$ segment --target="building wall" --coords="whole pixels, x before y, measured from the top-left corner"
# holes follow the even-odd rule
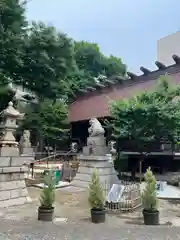
[[[173,54],[180,56],[180,31],[179,31],[175,33],[162,38],[158,41],[157,46],[157,60],[163,63],[168,66],[174,64],[172,57]]]

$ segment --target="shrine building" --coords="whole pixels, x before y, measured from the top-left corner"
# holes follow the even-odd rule
[[[160,62],[156,60],[155,65],[157,66],[157,70],[151,71],[144,67],[139,67],[142,73],[141,75],[137,75],[131,72],[127,72],[127,77],[116,76],[106,79],[103,84],[97,82],[96,86],[92,88],[87,86],[86,89],[79,89],[76,95],[74,102],[70,104],[69,109],[69,120],[72,125],[72,139],[76,140],[84,144],[86,139],[88,135],[88,131],[87,131],[89,124],[88,122],[90,118],[95,117],[100,120],[106,118],[111,118],[110,107],[110,101],[120,99],[129,98],[148,90],[153,90],[153,87],[157,86],[157,81],[161,75],[168,75],[170,80],[174,84],[180,84],[180,57],[176,55],[171,56],[175,64],[167,66]]]

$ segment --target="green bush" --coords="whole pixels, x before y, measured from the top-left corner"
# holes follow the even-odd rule
[[[48,208],[52,208],[53,204],[55,200],[55,177],[53,172],[51,171],[49,171],[44,177],[44,185],[45,185],[41,193],[40,198],[41,207]]]
[[[152,211],[156,211],[157,209],[158,202],[157,195],[157,186],[156,179],[153,173],[150,168],[148,168],[144,176],[145,181],[146,185],[144,191],[143,189],[142,197],[142,201],[143,207],[145,210]]]
[[[89,199],[88,197],[89,205],[90,205],[92,209],[104,209],[105,203],[105,195],[103,187],[101,183],[100,184],[100,179],[97,170],[95,169],[92,174],[92,178],[91,182],[89,186]]]

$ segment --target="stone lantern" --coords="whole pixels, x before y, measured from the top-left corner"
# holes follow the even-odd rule
[[[23,118],[25,114],[20,114],[13,106],[13,102],[10,102],[7,108],[0,113],[1,119],[0,130],[1,128],[0,149],[0,208],[24,204],[29,201],[28,193],[25,182],[25,176],[27,176],[28,169],[27,164],[34,161],[34,157],[24,156],[20,156],[19,151],[19,143],[17,143],[13,134],[17,127],[17,121]]]
[[[8,107],[0,113],[0,115],[2,119],[0,126],[1,131],[0,146],[0,155],[3,156],[19,156],[19,146],[18,148],[19,143],[18,142],[17,143],[13,134],[17,127],[17,120],[22,119],[23,119],[24,115],[25,114],[21,114],[13,107],[13,103],[11,102],[9,102]]]

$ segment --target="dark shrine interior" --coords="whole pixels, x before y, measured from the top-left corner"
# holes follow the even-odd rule
[[[150,166],[153,170],[154,172],[162,174],[163,173],[170,171],[174,172],[180,169],[180,161],[178,161],[174,160],[174,158],[172,154],[166,155],[157,155],[153,154],[155,155],[147,156],[142,163],[142,172],[145,172],[148,167]],[[89,120],[83,120],[85,121],[80,121],[71,123],[71,138],[72,142],[77,142],[79,147],[79,152],[81,152],[84,145],[85,146],[86,145],[88,136],[89,136],[88,129],[90,127]],[[130,171],[133,169],[137,172],[139,172],[139,156],[135,155],[129,155],[128,158],[128,171]],[[103,119],[98,119],[101,123],[103,127],[105,127],[105,136],[107,140],[107,144],[111,139],[111,133],[105,126],[106,126],[105,121],[108,119],[102,118]]]
[[[85,121],[80,121],[71,123],[71,136],[72,142],[76,142],[80,145],[80,149],[82,149],[82,147],[86,145],[88,136],[89,136],[88,129],[90,127],[89,120],[83,120]],[[106,137],[107,141],[108,142],[110,138],[110,134],[106,128],[105,126],[106,126],[105,122],[105,118],[101,118],[103,119],[98,119],[101,123],[105,130],[105,134],[104,136]]]

